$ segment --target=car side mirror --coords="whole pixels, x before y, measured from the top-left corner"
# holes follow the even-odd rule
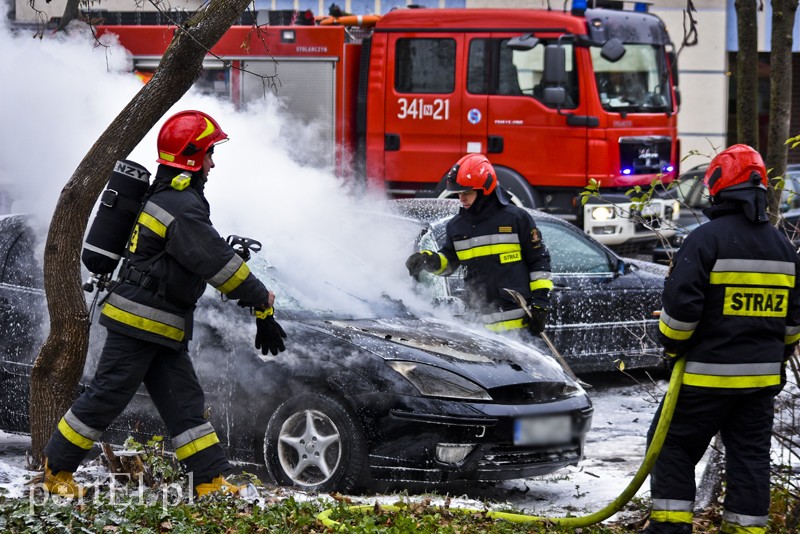
[[[628,264],[622,259],[618,259],[617,263],[615,276],[621,276],[625,274],[628,270]]]

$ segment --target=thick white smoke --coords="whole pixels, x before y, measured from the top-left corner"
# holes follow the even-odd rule
[[[346,293],[370,300],[386,293],[409,302],[416,299],[403,264],[417,230],[384,218],[379,223],[364,221],[363,211],[383,211],[379,198],[346,194],[348,189],[332,172],[302,164],[291,157],[301,143],[304,152],[314,154],[315,128],[291,121],[272,95],[244,111],[235,111],[230,103],[190,92],[164,118],[183,109],[201,109],[216,118],[231,140],[215,150],[215,162],[206,191],[212,207],[212,219],[222,236],[232,233],[254,238],[264,243],[262,257],[303,286],[304,296],[318,305],[334,309],[349,299],[340,298]],[[34,39],[31,32],[12,32],[4,23],[0,28],[0,71],[5,73],[0,120],[6,130],[0,149],[0,185],[10,188],[15,199],[10,211],[34,214],[40,236],[44,236],[60,191],[92,144],[141,87],[141,81],[130,72],[130,55],[112,40],[104,40],[105,46],[98,46],[88,29],[73,29],[69,35],[45,35],[43,39]],[[156,172],[155,138],[162,123],[157,124],[129,157]]]

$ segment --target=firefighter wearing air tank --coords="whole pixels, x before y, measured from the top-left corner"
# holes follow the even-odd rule
[[[705,211],[710,220],[693,231],[676,254],[663,291],[663,310],[660,317],[660,338],[669,360],[686,357],[685,374],[668,434],[651,475],[652,508],[647,533],[691,533],[695,495],[695,467],[717,431],[725,444],[727,481],[721,533],[764,533],[767,525],[770,495],[770,445],[775,397],[785,381],[785,365],[800,337],[800,261],[788,238],[769,224],[766,212],[767,173],[760,155],[748,145],[734,145],[717,155],[708,166],[705,179],[713,205]]]
[[[451,274],[462,264],[465,268],[466,299],[469,307],[480,314],[480,320],[487,329],[498,332],[526,328],[538,335],[544,330],[549,304],[549,294],[552,287],[550,257],[538,228],[530,215],[522,208],[512,205],[503,189],[499,186],[494,168],[483,154],[468,154],[458,160],[445,177],[447,190],[458,193],[463,208],[446,224],[446,245],[437,252],[426,250],[412,254],[405,263],[410,275],[416,277],[424,270],[443,276]],[[517,291],[527,299],[530,315],[507,293],[506,288]]]
[[[45,450],[45,488],[52,493],[76,496],[84,492],[71,476],[86,454],[133,397],[140,384],[144,383],[168,430],[177,458],[192,477],[198,496],[217,491],[236,493],[240,489],[223,478],[231,468],[212,425],[203,417],[205,399],[187,351],[192,334],[193,310],[207,283],[238,303],[256,309],[257,324],[256,347],[276,354],[284,349],[285,334],[272,315],[274,296],[250,271],[243,260],[213,228],[203,188],[213,164],[214,147],[228,138],[214,119],[200,111],[183,111],[167,119],[158,135],[158,169],[133,227],[118,278],[102,308],[100,323],[107,328],[107,337],[92,383],[60,420]]]

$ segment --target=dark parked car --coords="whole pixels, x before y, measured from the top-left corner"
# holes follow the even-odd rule
[[[675,235],[660,242],[653,248],[653,261],[662,264],[669,264],[675,252],[679,249],[687,235],[698,226],[708,220],[701,210],[710,206],[710,200],[703,181],[708,164],[701,164],[680,175],[673,186],[662,194],[671,198],[675,198],[681,202],[680,215],[675,220],[676,231]],[[800,164],[787,165],[786,173],[783,177],[783,188],[780,209],[783,220],[782,224],[791,240],[800,246],[800,232],[797,225],[800,220]]]
[[[543,239],[551,255],[554,287],[550,314],[546,331],[576,374],[614,370],[620,361],[628,368],[651,368],[661,366],[661,348],[657,341],[658,319],[656,314],[661,308],[661,294],[667,268],[653,263],[622,258],[569,223],[540,211],[529,209],[543,235]],[[418,249],[437,249],[444,245],[446,221],[459,209],[459,201],[444,199],[397,201],[400,211],[415,219],[428,222],[429,228],[420,235]],[[463,279],[458,272],[446,278],[423,273],[422,280],[440,301],[452,300],[463,293]]]
[[[278,318],[288,334],[287,350],[276,357],[260,356],[252,346],[253,320],[247,311],[209,291],[199,304],[191,350],[197,373],[206,392],[209,416],[232,460],[265,465],[278,484],[322,491],[351,491],[383,480],[398,485],[469,480],[497,480],[545,474],[578,462],[583,456],[584,438],[591,425],[593,408],[585,391],[548,355],[537,348],[444,319],[414,315],[400,301],[388,297],[368,302],[342,289],[335,302],[317,303],[320,288],[337,280],[305,280],[305,286],[294,285],[294,273],[281,273],[259,256],[248,263],[277,295]],[[44,319],[44,297],[30,237],[22,216],[0,218],[0,337],[3,341],[0,365],[0,429],[27,433],[30,374]],[[143,387],[126,410],[101,439],[120,444],[129,434],[141,440],[163,433],[163,427]],[[95,326],[85,379],[92,375],[104,329]],[[337,261],[328,257],[330,271]],[[342,310],[359,309],[357,315]]]

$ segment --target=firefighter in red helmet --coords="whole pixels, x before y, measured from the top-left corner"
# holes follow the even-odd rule
[[[205,399],[188,354],[188,342],[192,335],[192,318],[195,305],[208,283],[241,305],[254,308],[257,319],[256,347],[274,355],[283,350],[285,334],[273,316],[274,295],[250,271],[242,257],[213,229],[203,188],[213,165],[214,147],[229,138],[214,119],[201,111],[183,111],[168,118],[159,132],[157,143],[159,167],[133,227],[118,278],[102,306],[100,322],[108,331],[92,384],[62,417],[45,449],[45,489],[54,494],[80,496],[84,492],[71,476],[95,442],[124,409],[143,382],[166,425],[178,460],[183,464],[199,496],[216,491],[238,493],[240,488],[224,479],[230,467],[213,426],[204,418]]]
[[[549,293],[553,286],[550,271],[550,257],[539,230],[530,214],[522,208],[512,205],[507,195],[499,184],[494,167],[483,154],[469,154],[459,159],[445,176],[447,190],[458,193],[462,208],[448,223],[446,229],[446,245],[439,251],[424,250],[411,255],[405,264],[411,276],[417,277],[423,270],[445,276],[451,274],[462,264],[465,268],[464,280],[467,287],[467,305],[480,314],[480,319],[486,328],[493,331],[505,331],[525,328],[537,335],[544,330],[549,304]],[[505,288],[517,291],[527,298],[532,317],[506,292]]]
[[[690,233],[676,254],[665,283],[659,335],[669,361],[686,358],[685,372],[672,421],[660,454],[651,473],[652,508],[646,533],[691,533],[695,493],[695,468],[713,437],[719,432],[726,448],[727,486],[720,532],[763,534],[767,526],[770,494],[770,445],[775,395],[780,391],[785,380],[785,364],[800,339],[800,260],[788,238],[769,224],[766,209],[767,173],[760,155],[750,146],[734,145],[714,157],[704,175],[713,205],[705,211],[710,220]],[[659,407],[648,436],[651,440],[661,411]]]

